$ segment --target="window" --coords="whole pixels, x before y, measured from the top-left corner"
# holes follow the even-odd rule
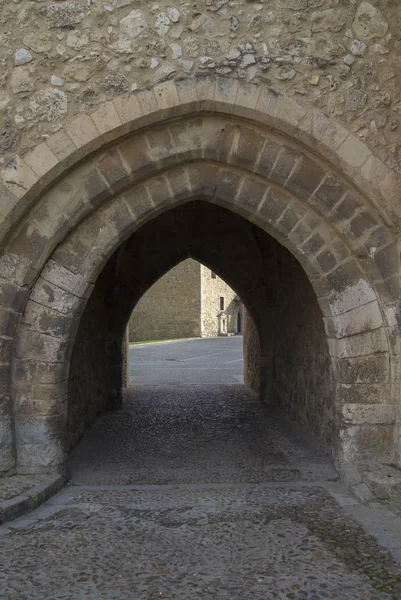
[[[220,310],[224,310],[225,305],[225,301],[224,297],[221,296],[220,299]]]
[[[211,272],[211,277],[212,279],[216,279],[216,275],[212,270]]]

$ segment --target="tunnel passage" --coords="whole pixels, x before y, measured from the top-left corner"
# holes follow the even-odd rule
[[[136,232],[113,254],[100,275],[81,318],[72,356],[69,383],[67,446],[70,450],[102,410],[118,408],[121,404],[125,381],[125,364],[124,345],[126,326],[133,308],[150,286],[175,265],[190,256],[209,267],[227,282],[240,296],[248,311],[244,340],[245,348],[245,381],[258,392],[263,403],[280,406],[325,442],[331,443],[336,425],[334,410],[334,387],[327,341],[321,312],[311,285],[299,263],[284,247],[257,226],[228,210],[203,201],[193,201],[164,213]]]

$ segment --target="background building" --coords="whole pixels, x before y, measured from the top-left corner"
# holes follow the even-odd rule
[[[187,259],[176,266],[154,284],[142,298],[136,306],[130,319],[129,330],[130,341],[169,339],[192,337],[210,337],[241,333],[243,320],[242,305],[239,298],[227,283],[206,267],[193,259]]]

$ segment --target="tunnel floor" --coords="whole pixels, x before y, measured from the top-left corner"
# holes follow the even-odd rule
[[[393,600],[401,598],[401,566],[360,524],[364,508],[342,488],[327,450],[281,414],[259,403],[256,395],[231,376],[231,383],[191,384],[186,376],[170,384],[152,385],[148,363],[174,357],[179,371],[178,355],[191,356],[192,343],[180,342],[157,347],[157,360],[150,346],[143,353],[142,378],[137,370],[137,385],[130,387],[122,410],[103,415],[70,455],[71,483],[40,509],[0,529],[0,597],[9,600],[152,600],[223,599],[288,600]],[[231,356],[215,354],[213,379],[217,379],[218,363],[238,360],[239,343],[224,340],[219,348],[236,348]],[[391,530],[383,520],[380,531]],[[364,517],[368,525],[375,520],[370,515]],[[240,362],[234,367],[240,372]]]

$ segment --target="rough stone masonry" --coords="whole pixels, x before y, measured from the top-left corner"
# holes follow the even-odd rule
[[[22,155],[51,133],[62,130],[63,124],[74,115],[86,112],[105,100],[160,82],[198,73],[210,73],[264,83],[287,95],[301,97],[340,121],[367,143],[388,166],[399,171],[401,163],[399,121],[401,112],[400,87],[400,45],[401,7],[397,1],[367,2],[332,0],[279,0],[266,2],[215,0],[151,2],[136,0],[112,0],[108,3],[92,0],[46,2],[16,0],[0,3],[1,32],[0,154],[5,162],[17,151]]]

